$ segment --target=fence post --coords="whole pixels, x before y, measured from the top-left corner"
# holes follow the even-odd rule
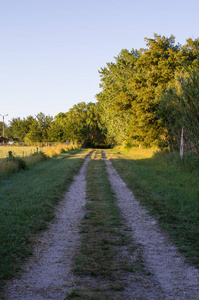
[[[180,156],[182,160],[183,157],[184,143],[184,131],[182,126],[181,136],[180,151]]]

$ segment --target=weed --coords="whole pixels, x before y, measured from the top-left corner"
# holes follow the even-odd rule
[[[76,298],[80,296],[78,292],[78,291],[73,289],[72,291],[68,293],[65,299],[72,298]]]

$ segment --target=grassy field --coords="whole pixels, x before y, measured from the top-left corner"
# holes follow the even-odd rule
[[[157,153],[151,149],[140,149],[136,148],[129,151],[117,148],[118,149],[108,150],[106,152],[111,159],[112,163],[128,186],[139,200],[158,218],[161,225],[170,234],[178,248],[192,263],[199,267],[199,178],[199,158],[192,154],[188,154],[181,160],[178,153],[173,153],[161,152]]]
[[[16,173],[8,178],[0,181],[0,188],[1,192],[0,197],[0,281],[10,277],[18,270],[22,261],[31,253],[32,249],[31,241],[33,241],[35,233],[46,228],[47,222],[53,218],[53,211],[55,206],[59,201],[71,182],[74,175],[77,174],[89,150],[74,150],[70,152],[63,153],[56,157],[51,158],[34,165],[30,169]]]
[[[3,178],[7,178],[11,175],[17,172],[22,169],[27,169],[33,165],[34,164],[40,161],[50,157],[55,157],[60,154],[62,153],[66,153],[68,151],[78,149],[77,145],[76,145],[57,144],[59,145],[40,148],[28,147],[20,147],[16,146],[2,147],[1,146],[0,151],[2,151],[2,156],[4,156],[4,158],[0,159],[0,180]],[[26,152],[23,150],[26,149]]]
[[[9,151],[11,151],[12,152],[14,156],[25,157],[27,157],[34,153],[34,152],[41,151],[48,155],[49,156],[55,156],[55,155],[60,153],[61,152],[71,150],[77,148],[77,145],[68,145],[68,147],[65,143],[63,144],[58,144],[54,146],[46,146],[42,147],[38,145],[39,146],[11,146],[13,145],[5,146],[0,146],[0,159],[5,158],[9,156]]]
[[[12,151],[13,155],[21,157],[31,156],[30,155],[37,151],[37,147],[33,146],[22,147],[18,146],[1,146],[0,149],[0,158],[3,158],[8,157],[8,152],[11,151]],[[39,149],[40,151],[40,148]]]

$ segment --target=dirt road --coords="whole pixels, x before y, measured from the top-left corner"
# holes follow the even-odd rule
[[[84,215],[84,208],[86,201],[86,182],[85,178],[86,170],[86,166],[90,158],[90,156],[86,158],[86,159],[79,173],[75,178],[59,207],[56,212],[56,217],[49,227],[39,238],[33,255],[26,266],[26,271],[23,273],[21,278],[12,280],[6,287],[5,298],[9,300],[13,299],[28,300],[34,300],[55,299],[60,300],[65,298],[67,291],[70,290],[74,283],[73,273],[72,272],[73,256],[79,245],[80,240],[79,229],[80,223]]]
[[[166,235],[161,231],[157,221],[151,217],[145,208],[143,208],[135,198],[131,190],[126,185],[112,166],[111,162],[106,158],[107,170],[112,187],[112,188],[116,195],[119,207],[126,221],[127,226],[132,229],[133,238],[138,244],[142,245],[142,256],[147,267],[159,284],[164,294],[165,299],[199,299],[199,271],[185,263],[184,258],[180,255],[175,246],[171,243]]]
[[[130,275],[126,280],[126,289],[123,294],[123,299],[199,299],[199,271],[185,263],[184,258],[179,254],[177,250],[171,243],[168,238],[160,229],[157,221],[150,216],[134,197],[132,191],[128,189],[126,185],[112,166],[111,162],[105,158],[109,179],[114,193],[116,197],[116,203],[119,207],[125,221],[125,226],[129,227],[132,238],[139,246],[143,259],[143,263],[151,275],[147,278],[137,278],[137,282],[135,285],[135,274]],[[86,201],[86,182],[85,178],[86,170],[86,166],[90,158],[88,156],[78,176],[76,176],[57,211],[55,219],[46,231],[42,235],[39,239],[33,255],[27,264],[26,271],[22,274],[21,278],[15,279],[8,283],[5,290],[5,299],[9,300],[13,299],[26,300],[40,300],[51,299],[64,300],[68,291],[74,288],[76,283],[75,275],[73,273],[73,257],[77,250],[80,244],[80,224],[84,214],[84,208]],[[122,299],[114,296],[112,299]]]

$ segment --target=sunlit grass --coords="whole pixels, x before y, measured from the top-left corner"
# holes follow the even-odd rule
[[[72,144],[67,145],[66,143],[60,143],[60,144],[49,146],[43,146],[41,147],[40,145],[36,146],[0,146],[0,159],[3,158],[5,158],[9,156],[9,151],[11,151],[14,156],[22,157],[26,157],[36,152],[40,152],[41,151],[43,152],[50,157],[55,156],[61,153],[75,149],[79,148],[80,147],[76,144],[72,145]]]
[[[78,145],[72,145],[60,144],[56,146],[46,147],[44,147],[43,150],[46,155],[50,157],[55,157],[55,156],[60,154],[61,153],[62,153],[73,150],[79,148]]]
[[[8,157],[8,152],[10,151],[12,152],[14,156],[25,157],[25,156],[29,156],[35,152],[37,151],[37,147],[29,146],[25,147],[15,146],[1,146],[0,149],[0,158],[4,158]]]
[[[148,148],[143,148],[135,147],[129,148],[129,149],[122,146],[117,146],[110,152],[115,153],[121,153],[134,159],[140,159],[151,158],[154,154],[156,152],[160,150],[156,147]]]

